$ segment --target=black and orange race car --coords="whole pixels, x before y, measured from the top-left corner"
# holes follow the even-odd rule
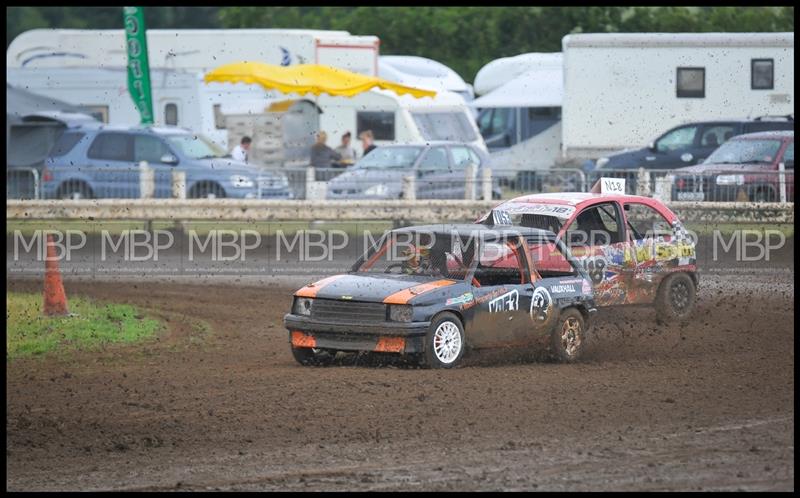
[[[291,312],[284,317],[294,357],[302,365],[322,365],[331,363],[337,352],[366,351],[410,355],[423,366],[445,368],[456,366],[468,349],[516,346],[540,346],[549,348],[557,359],[570,362],[578,359],[585,346],[590,318],[595,311],[591,280],[552,231],[515,227],[503,228],[466,224],[408,227],[388,232],[356,262],[348,273],[329,277],[303,287],[295,293]],[[539,271],[528,255],[548,254],[548,271]],[[553,264],[558,255],[562,265]]]

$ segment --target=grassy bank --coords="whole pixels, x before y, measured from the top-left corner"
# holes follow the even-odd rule
[[[79,297],[69,298],[69,310],[76,316],[62,317],[46,317],[42,315],[42,294],[17,293],[9,292],[7,296],[7,359],[36,356],[57,351],[96,349],[110,343],[132,343],[151,337],[162,328],[161,322],[145,315],[133,306],[124,304],[103,304]]]

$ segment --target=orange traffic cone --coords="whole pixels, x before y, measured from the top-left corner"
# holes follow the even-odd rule
[[[47,256],[45,260],[44,303],[43,313],[48,316],[63,315],[68,315],[67,302],[56,254],[52,235],[47,235]]]

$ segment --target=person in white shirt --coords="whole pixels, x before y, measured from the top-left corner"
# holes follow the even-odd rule
[[[247,163],[248,161],[248,153],[252,141],[250,137],[244,136],[241,140],[239,145],[235,147],[231,153],[232,158],[235,160]]]

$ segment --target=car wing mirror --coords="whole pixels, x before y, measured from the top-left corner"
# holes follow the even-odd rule
[[[653,152],[656,152],[657,150],[655,142],[650,142],[648,145],[648,149]]]
[[[160,161],[165,164],[174,165],[178,164],[178,159],[175,155],[171,154],[165,154],[161,156]]]

